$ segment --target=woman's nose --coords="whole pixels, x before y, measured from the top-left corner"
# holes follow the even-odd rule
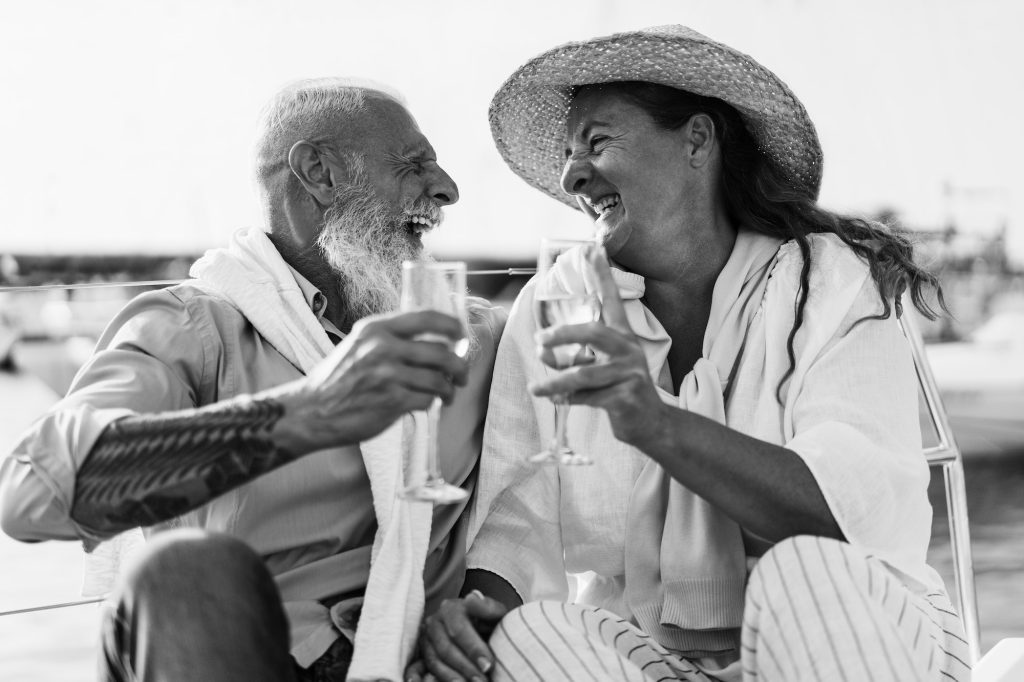
[[[570,158],[566,161],[561,178],[561,187],[567,194],[576,195],[583,193],[591,176],[592,171],[590,163],[586,160]]]

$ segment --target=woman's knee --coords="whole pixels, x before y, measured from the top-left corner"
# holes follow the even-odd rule
[[[748,594],[752,591],[755,598],[760,594],[770,599],[774,596],[783,596],[791,583],[798,582],[802,585],[816,582],[808,578],[835,563],[837,559],[847,560],[851,548],[848,543],[819,536],[801,535],[785,539],[773,546],[756,564],[749,579]]]
[[[539,634],[543,637],[550,636],[570,637],[585,628],[585,615],[596,610],[590,607],[554,601],[536,601],[527,603],[514,609],[504,616],[492,635],[491,640],[492,647],[498,643],[535,641]]]

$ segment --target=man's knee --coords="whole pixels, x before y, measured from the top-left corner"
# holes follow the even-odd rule
[[[276,584],[259,556],[246,543],[227,535],[190,529],[158,533],[145,547],[125,573],[116,599],[104,615],[101,669],[110,680],[157,679],[142,670],[159,671],[163,679],[240,679],[236,671],[258,664],[264,674],[271,670],[275,679],[288,679],[293,661],[288,654],[288,625]],[[241,679],[258,679],[252,674]]]
[[[221,593],[242,590],[248,592],[270,579],[259,556],[245,543],[229,535],[193,529],[182,529],[157,534],[149,541],[136,559],[126,570],[123,580],[124,588],[139,594],[168,593],[167,597],[176,597],[179,592],[192,593],[201,585],[203,590]]]

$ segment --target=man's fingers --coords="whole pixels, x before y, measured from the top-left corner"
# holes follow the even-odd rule
[[[406,367],[398,377],[399,385],[411,391],[440,397],[447,402],[453,397],[455,389],[448,377],[436,371],[414,367]]]
[[[396,342],[395,352],[400,354],[406,364],[438,370],[450,377],[455,385],[464,385],[468,377],[469,365],[468,361],[456,355],[449,347],[444,344],[426,341],[415,341],[401,340]]]
[[[459,340],[465,336],[465,331],[457,318],[450,315],[430,310],[399,313],[371,318],[363,327],[382,327],[395,336],[410,339],[421,334],[441,334],[453,340]]]

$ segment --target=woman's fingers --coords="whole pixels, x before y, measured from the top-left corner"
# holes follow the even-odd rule
[[[553,348],[559,346],[571,344],[579,344],[586,345],[610,356],[617,356],[629,353],[636,347],[632,332],[623,332],[610,328],[598,322],[573,325],[560,325],[536,332],[535,338],[539,346],[543,348]]]
[[[586,256],[597,278],[598,289],[602,305],[602,319],[607,326],[620,331],[632,333],[618,287],[614,280],[604,249],[595,249]]]
[[[634,371],[629,368],[614,364],[595,364],[588,366],[574,367],[556,374],[541,381],[533,382],[529,385],[529,389],[532,394],[541,397],[549,397],[557,395],[571,395],[577,392],[586,391],[594,392],[620,385],[634,378],[644,378],[634,375]]]

